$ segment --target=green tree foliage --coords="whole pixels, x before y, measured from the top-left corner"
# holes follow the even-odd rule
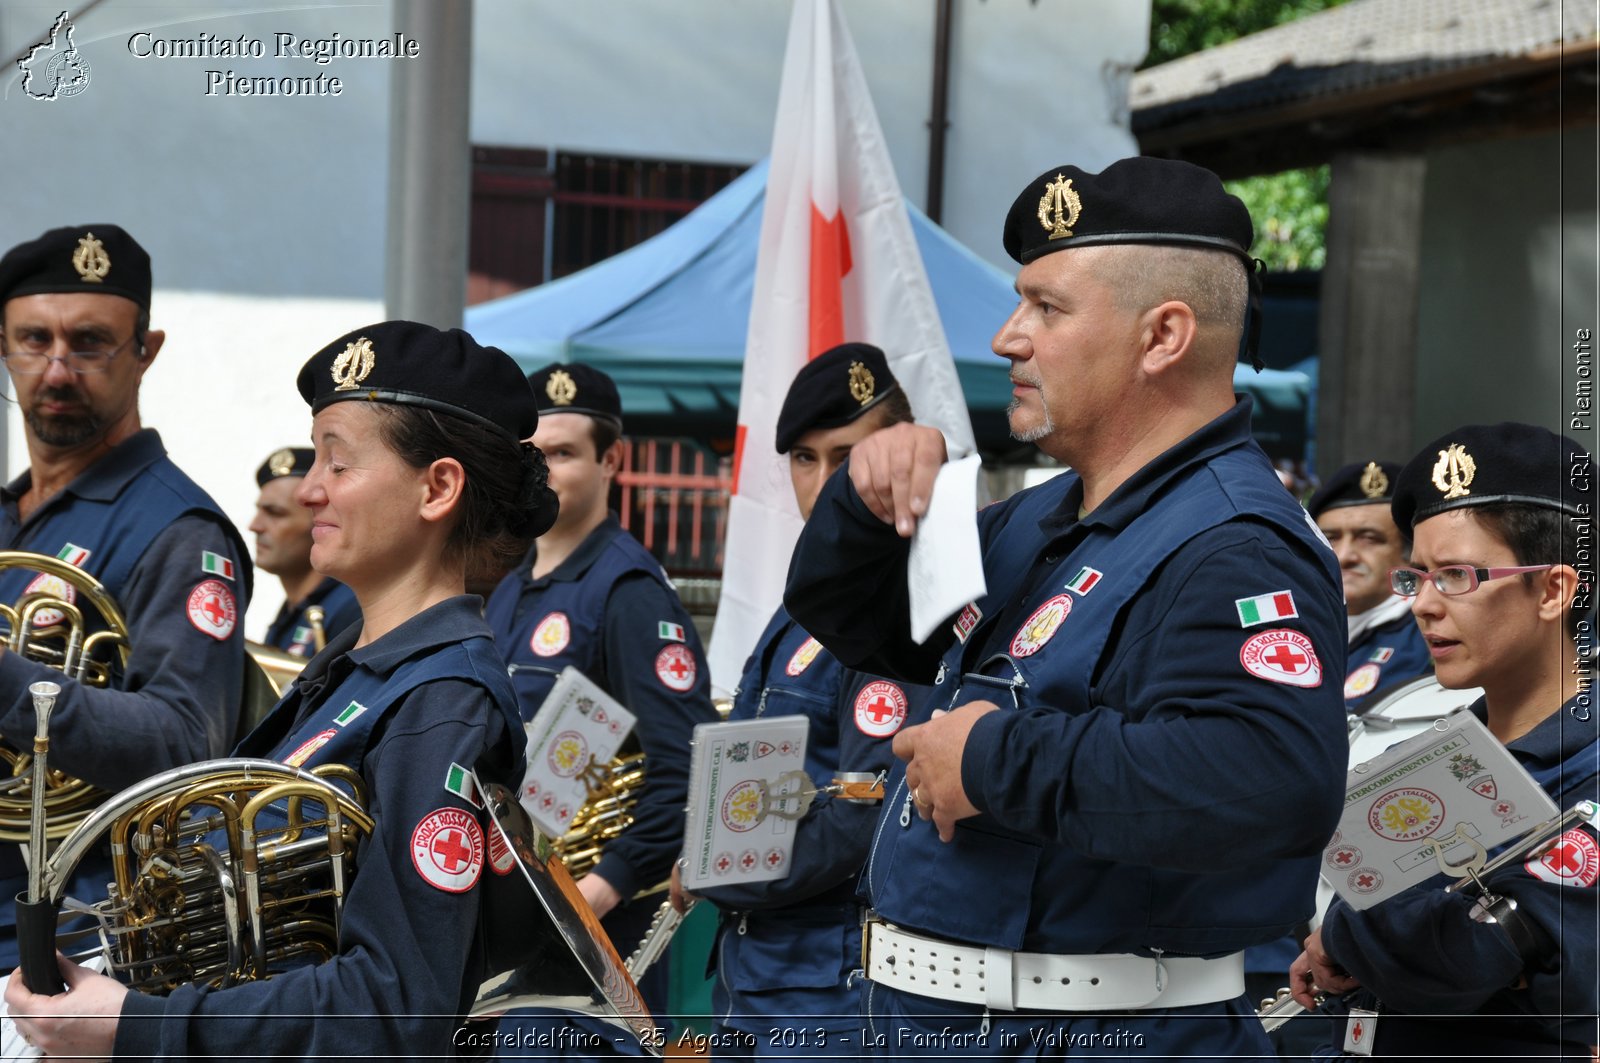
[[[1257,225],[1257,239],[1253,252],[1273,270],[1319,269],[1324,265],[1329,171],[1326,165],[1226,182],[1228,189],[1244,201]],[[1157,65],[1330,8],[1346,0],[1152,0],[1150,43],[1144,67]]]

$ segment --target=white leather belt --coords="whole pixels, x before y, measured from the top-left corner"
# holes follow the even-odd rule
[[[1230,1000],[1244,993],[1243,953],[1238,953],[1211,960],[1194,957],[1152,957],[1129,954],[1060,955],[1022,952],[953,943],[908,932],[885,922],[869,919],[863,941],[863,967],[869,979],[902,991],[939,1000],[980,1005],[996,1010],[1101,1011],[1181,1007]]]

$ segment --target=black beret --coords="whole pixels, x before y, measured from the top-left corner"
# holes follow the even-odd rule
[[[15,246],[0,259],[0,303],[15,297],[45,293],[90,293],[122,296],[148,311],[152,285],[151,265],[148,253],[124,229],[112,224],[90,224],[50,230],[36,239]]]
[[[257,470],[256,479],[258,486],[263,486],[272,480],[284,477],[303,477],[309,472],[314,460],[314,451],[309,448],[284,447],[274,451]]]
[[[512,358],[496,348],[483,346],[461,329],[442,331],[429,325],[405,321],[387,321],[349,332],[322,349],[305,364],[297,378],[299,392],[315,413],[337,401],[352,400],[419,406],[461,417],[504,432],[520,441],[533,436],[539,416],[524,374]]]
[[[1346,465],[1335,471],[1311,497],[1305,508],[1314,519],[1326,510],[1350,506],[1389,504],[1393,496],[1393,487],[1401,470],[1399,462],[1371,460]]]
[[[1116,161],[1096,175],[1067,164],[1050,169],[1030,183],[1015,200],[1005,220],[1003,239],[1006,253],[1024,265],[1046,254],[1074,247],[1113,244],[1160,244],[1222,249],[1240,256],[1250,268],[1253,225],[1243,201],[1227,192],[1214,172],[1180,161],[1140,156]]]
[[[1404,466],[1397,480],[1391,513],[1397,525],[1408,533],[1417,523],[1448,510],[1476,506],[1508,504],[1550,509],[1583,518],[1594,516],[1595,485],[1591,458],[1587,450],[1569,438],[1537,426],[1512,421],[1491,425],[1470,425],[1448,433],[1426,446]]]
[[[776,425],[776,451],[781,454],[789,451],[801,435],[813,429],[838,427],[852,422],[899,388],[882,349],[866,343],[845,343],[825,351],[802,367],[789,387]]]
[[[620,432],[622,425],[622,409],[618,390],[612,378],[600,370],[578,363],[553,363],[537,370],[527,377],[540,412],[572,412],[612,421]]]

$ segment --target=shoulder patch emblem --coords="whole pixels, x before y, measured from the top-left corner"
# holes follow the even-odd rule
[[[1344,699],[1349,700],[1361,697],[1376,688],[1381,670],[1379,664],[1368,662],[1353,670],[1348,676],[1344,685]]]
[[[1036,652],[1051,639],[1072,608],[1072,600],[1069,595],[1061,594],[1053,597],[1040,606],[1028,619],[1014,637],[1010,647],[1013,657],[1026,657]]]
[[[1250,637],[1240,649],[1240,662],[1247,672],[1263,680],[1304,688],[1313,688],[1321,685],[1322,669],[1311,640],[1299,632],[1289,629],[1272,629]]]
[[[201,566],[203,574],[219,576],[230,581],[235,580],[235,570],[234,563],[229,558],[210,551],[202,551]]]
[[[57,553],[56,558],[81,568],[91,555],[91,551],[75,544],[68,542]]]
[[[197,630],[219,641],[225,641],[233,632],[236,626],[237,612],[235,599],[230,589],[217,579],[208,579],[197,585],[190,594],[187,603],[187,615]]]
[[[1534,877],[1557,885],[1587,887],[1594,885],[1600,877],[1600,846],[1590,834],[1581,828],[1575,827],[1561,835],[1546,852],[1525,862],[1525,868]]]
[[[965,644],[982,618],[982,612],[975,602],[967,604],[961,611],[953,625],[953,632],[960,643]]]
[[[327,728],[302,744],[284,759],[283,763],[292,767],[301,767],[314,754],[336,735],[337,731]]]
[[[869,737],[880,738],[888,737],[898,732],[906,717],[908,709],[908,701],[902,688],[893,682],[882,680],[875,680],[863,686],[857,696],[854,705],[854,719],[858,730]]]
[[[1067,583],[1065,588],[1084,596],[1100,582],[1104,575],[1101,571],[1088,567],[1082,567]]]
[[[685,629],[682,625],[668,621],[658,621],[658,635],[660,639],[668,641],[682,642],[686,641]]]
[[[479,879],[484,861],[484,841],[480,825],[474,816],[461,809],[442,808],[429,813],[415,827],[411,841],[411,853],[414,865],[420,876],[431,885],[445,892],[461,893],[471,889]]]
[[[77,596],[75,586],[56,576],[40,573],[31,580],[25,589],[24,596],[37,594],[45,597],[58,599],[69,604],[74,604]],[[37,609],[33,614],[32,623],[35,627],[50,627],[61,623],[66,619],[63,610],[51,607]]]
[[[558,654],[569,645],[571,638],[570,622],[564,612],[552,612],[542,619],[536,627],[530,639],[530,648],[533,653],[542,657],[549,657]]]
[[[657,678],[668,688],[680,693],[689,691],[694,687],[697,676],[697,665],[694,657],[687,647],[681,644],[674,643],[666,646],[656,656],[654,665]]]
[[[479,808],[483,807],[467,769],[456,763],[452,762],[447,770],[444,785],[446,791]]]
[[[1289,589],[1262,595],[1234,600],[1241,627],[1245,628],[1299,616],[1292,594]]]
[[[1386,663],[1393,658],[1396,650],[1392,647],[1379,647],[1374,651],[1369,660],[1375,664],[1381,664]]]
[[[503,876],[509,874],[515,866],[516,861],[515,857],[501,833],[491,828],[488,832],[488,859],[490,868],[495,874]]]
[[[821,645],[816,639],[808,637],[806,641],[799,647],[791,657],[785,668],[785,673],[792,677],[802,674],[810,665],[822,649]]]

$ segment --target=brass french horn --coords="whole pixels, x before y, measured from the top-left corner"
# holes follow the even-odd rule
[[[57,588],[24,594],[15,604],[0,603],[0,618],[7,626],[5,649],[58,669],[80,683],[102,688],[109,684],[116,668],[125,666],[130,650],[126,623],[116,602],[95,577],[60,559],[24,551],[0,551],[0,572],[18,568],[36,571],[59,582]],[[19,843],[29,842],[32,755],[0,742],[0,760],[7,776],[0,784],[0,840]],[[53,841],[66,836],[107,796],[106,792],[57,771],[47,772],[46,799],[47,837]],[[75,596],[98,613],[105,629],[89,633],[84,609],[67,598]]]
[[[115,599],[94,576],[60,559],[27,551],[0,550],[0,572],[23,568],[55,579],[56,587],[25,594],[13,604],[0,602],[0,622],[5,623],[5,649],[59,670],[80,683],[99,688],[109,686],[117,670],[126,666],[131,649],[128,625]],[[246,732],[272,707],[306,662],[257,643],[247,643],[241,726]],[[31,755],[0,741],[0,841],[28,844],[31,803]],[[47,838],[54,842],[68,835],[108,796],[107,792],[56,770],[47,773]],[[90,632],[91,610],[98,614],[104,629]]]

